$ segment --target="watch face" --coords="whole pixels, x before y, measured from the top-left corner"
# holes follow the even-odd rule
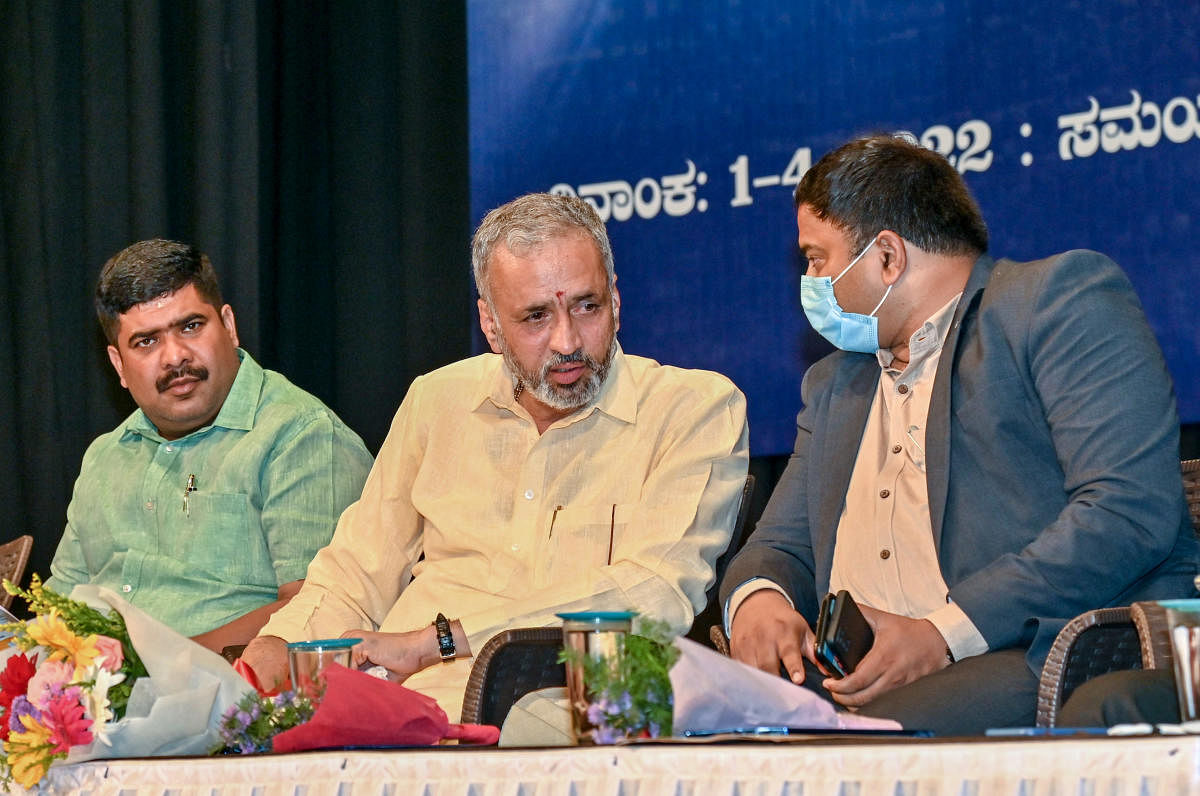
[[[456,650],[450,625],[447,619],[443,615],[439,613],[434,622],[439,644],[439,651],[441,658],[445,661],[452,660],[456,654]]]

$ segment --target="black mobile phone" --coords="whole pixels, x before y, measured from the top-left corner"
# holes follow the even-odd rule
[[[815,651],[817,659],[838,679],[852,672],[873,645],[874,637],[873,631],[853,599],[846,590],[840,590],[836,595],[832,593],[826,595],[822,602],[815,633]]]

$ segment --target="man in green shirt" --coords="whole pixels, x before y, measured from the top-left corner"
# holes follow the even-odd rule
[[[128,247],[105,263],[97,286],[96,305],[110,361],[139,408],[114,430],[96,439],[86,452],[67,515],[67,524],[52,565],[48,587],[67,594],[79,582],[107,586],[165,623],[211,649],[248,642],[272,613],[298,591],[312,556],[329,541],[341,511],[358,497],[373,460],[358,436],[316,398],[262,367],[240,348],[233,311],[223,300],[209,258],[188,244],[151,239]]]

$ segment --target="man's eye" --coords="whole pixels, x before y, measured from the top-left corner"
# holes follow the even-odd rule
[[[526,321],[535,323],[544,320],[548,315],[543,311],[537,311],[528,314],[525,319]]]
[[[583,302],[578,307],[578,311],[582,313],[592,313],[597,311],[601,305],[596,302]]]
[[[133,348],[146,348],[153,344],[156,338],[150,337],[144,337],[140,338],[133,343]]]
[[[192,332],[197,330],[203,326],[203,322],[199,320],[195,320],[183,325],[182,330],[185,332]]]

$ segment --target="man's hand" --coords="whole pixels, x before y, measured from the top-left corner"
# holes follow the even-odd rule
[[[814,643],[813,634],[803,616],[796,612],[780,592],[769,588],[755,591],[740,604],[733,618],[731,629],[730,648],[732,658],[778,676],[781,662],[794,683],[798,684],[804,681],[804,658],[814,660]]]
[[[389,671],[389,681],[402,682],[418,671],[441,662],[440,649],[434,625],[429,625],[421,629],[405,632],[383,632],[351,630],[342,633],[343,638],[361,638],[362,642],[352,647],[352,665],[361,668],[373,665],[381,665]],[[471,653],[465,634],[458,620],[450,622],[456,648],[456,657],[469,657]]]
[[[845,707],[860,707],[889,691],[947,666],[947,645],[936,627],[926,619],[913,619],[860,605],[861,611],[875,633],[874,645],[853,672],[840,680],[829,678],[823,684],[837,702]]]
[[[289,676],[287,644],[283,639],[273,636],[260,636],[251,640],[239,658],[252,669],[261,687],[269,691],[277,689]]]
[[[389,672],[389,681],[402,682],[415,673],[440,661],[437,639],[433,626],[406,632],[347,631],[342,634],[343,638],[361,638],[362,642],[352,647],[352,665],[359,668],[374,665],[384,666]]]

